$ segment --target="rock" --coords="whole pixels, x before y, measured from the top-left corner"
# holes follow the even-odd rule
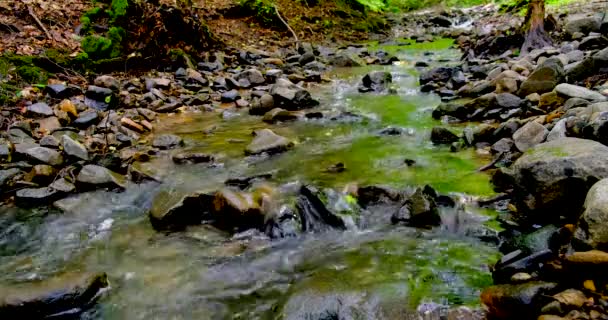
[[[575,234],[575,238],[580,242],[594,249],[608,249],[608,227],[605,222],[608,217],[608,179],[602,179],[593,185],[587,194],[584,204],[584,213],[580,216]]]
[[[10,286],[0,286],[0,317],[4,319],[44,319],[53,317],[72,315],[80,313],[90,306],[100,297],[100,293],[110,287],[105,273],[66,273],[46,280],[19,284]]]
[[[523,217],[529,220],[536,221],[557,220],[561,214],[567,217],[577,217],[581,208],[587,192],[596,181],[608,177],[608,167],[605,163],[604,159],[608,158],[608,147],[591,140],[572,138],[561,138],[538,145],[528,150],[508,169],[502,169],[493,181],[501,187],[513,187],[514,202]]]
[[[85,105],[90,108],[103,111],[116,107],[118,103],[118,99],[115,94],[112,90],[108,88],[104,88],[96,86],[89,86],[85,94]]]
[[[213,205],[213,209],[211,213],[211,218],[215,226],[221,229],[231,231],[241,231],[254,228],[262,230],[264,226],[264,222],[265,218],[260,206],[254,198],[253,194],[245,192],[236,192],[229,189],[223,189],[214,194]]]
[[[420,75],[420,84],[423,85],[432,82],[444,83],[449,81],[456,69],[454,68],[443,67],[439,67],[430,70],[427,72]]]
[[[567,119],[561,119],[556,123],[547,136],[546,142],[547,140],[547,142],[567,137],[567,126],[566,128]]]
[[[435,16],[430,19],[429,22],[437,26],[441,27],[445,27],[447,28],[452,26],[452,22],[446,17],[439,15],[440,16]]]
[[[64,193],[69,193],[74,192],[76,188],[75,185],[63,178],[61,178],[56,180],[48,186],[50,187],[48,188]]]
[[[530,75],[527,80],[523,82],[518,94],[521,98],[533,93],[538,93],[540,94],[551,91],[561,82],[564,72],[562,62],[556,59],[547,59],[544,63],[540,64]]]
[[[249,69],[240,73],[236,78],[238,80],[242,79],[246,79],[249,83],[255,86],[264,84],[266,80],[260,71],[256,69]]]
[[[56,177],[57,171],[54,167],[47,165],[35,165],[25,178],[26,181],[30,181],[37,184],[42,185],[46,185],[52,181]]]
[[[44,92],[52,98],[57,99],[67,99],[74,96],[82,94],[82,91],[80,87],[73,85],[69,85],[67,86],[63,84],[50,84],[45,87]]]
[[[53,166],[58,166],[62,164],[64,160],[62,156],[58,151],[48,148],[35,146],[35,147],[28,148],[24,150],[24,154],[29,158],[41,163],[46,164]]]
[[[8,189],[4,188],[9,185],[12,180],[20,174],[21,174],[21,170],[17,168],[12,168],[4,170],[0,170],[0,191],[4,192]]]
[[[263,94],[260,98],[257,104],[253,104],[248,112],[252,115],[263,115],[274,108],[274,98],[269,94]]]
[[[595,75],[597,71],[608,67],[608,48],[606,48],[585,59],[570,66],[567,70],[566,74],[569,82],[579,81],[583,80],[588,77]]]
[[[239,99],[241,97],[238,91],[234,89],[233,90],[227,91],[221,94],[221,101],[224,102],[228,103],[229,102],[234,102]]]
[[[343,219],[339,216],[330,211],[320,199],[318,190],[307,186],[302,186],[296,203],[296,207],[302,226],[302,231],[307,232],[317,232],[331,229],[346,230],[346,225]]]
[[[564,30],[571,36],[577,33],[589,34],[591,32],[600,32],[601,21],[597,17],[593,16],[591,17],[583,17],[575,19],[568,21],[564,27]]]
[[[542,143],[548,135],[549,131],[542,125],[534,121],[531,121],[515,132],[513,139],[518,150],[524,152],[538,144]]]
[[[78,158],[76,159],[88,161],[89,159],[89,155],[86,147],[79,142],[71,138],[67,135],[63,135],[61,144],[62,144],[63,150],[69,157]]]
[[[121,175],[117,173],[113,172],[106,168],[101,166],[95,165],[85,165],[80,171],[76,178],[76,182],[86,187],[93,188],[99,188],[124,189],[126,185],[126,179]]]
[[[120,122],[122,126],[129,129],[141,134],[145,132],[146,130],[142,125],[129,118],[125,117],[124,117],[122,118],[121,118]]]
[[[181,230],[187,226],[201,224],[204,218],[208,218],[213,205],[214,196],[202,193],[195,193],[188,195],[173,191],[162,191],[156,195],[152,204],[149,214],[149,218],[153,227],[158,230]]]
[[[405,222],[409,226],[421,228],[427,228],[439,225],[441,222],[441,218],[433,196],[425,192],[423,188],[418,188],[406,201],[404,205],[390,218],[393,223]]]
[[[600,49],[605,48],[608,43],[608,39],[600,35],[596,35],[592,36],[589,36],[582,39],[580,43],[579,48],[581,50],[589,50]]]
[[[380,71],[374,71],[367,74],[363,77],[362,82],[359,88],[359,92],[371,92],[369,91],[377,92],[381,92],[387,90],[387,86],[392,82],[392,76],[390,72]]]
[[[47,104],[42,102],[39,102],[26,107],[26,112],[28,116],[35,117],[49,117],[54,115],[53,109]]]
[[[340,54],[336,54],[330,61],[330,64],[335,67],[356,67],[361,66],[361,63],[354,58],[350,55],[346,53],[338,53]]]
[[[442,127],[434,127],[431,132],[431,141],[435,144],[451,144],[451,143],[459,141],[460,139],[458,136],[447,129]]]
[[[181,137],[175,135],[169,134],[164,134],[155,137],[152,143],[153,147],[165,150],[168,149],[172,149],[179,146],[183,144],[183,141]]]
[[[269,129],[261,129],[254,132],[255,136],[253,140],[247,147],[245,151],[245,155],[254,155],[264,153],[272,154],[277,153],[283,152],[287,150],[292,148],[294,144],[286,138],[278,135]]]
[[[102,75],[97,77],[94,81],[94,85],[99,87],[111,89],[113,91],[118,92],[120,88],[120,82],[115,78],[111,76],[107,75]]]
[[[182,152],[184,153],[179,153],[172,156],[172,159],[174,163],[181,164],[190,163],[194,164],[199,163],[205,163],[212,162],[214,161],[214,157],[208,154],[200,153],[186,152]]]
[[[524,101],[524,100],[511,93],[501,93],[496,95],[496,102],[497,106],[508,109],[512,109],[519,108],[521,107]]]
[[[605,101],[608,99],[598,92],[590,90],[586,88],[569,84],[563,83],[558,85],[557,85],[555,89],[557,93],[567,98],[578,98],[590,101],[591,102],[600,102]]]
[[[513,319],[520,318],[527,319],[529,318],[533,319],[538,314],[540,307],[544,305],[546,300],[546,295],[556,288],[558,284],[543,282],[531,282],[527,283],[513,285],[509,284],[492,286],[484,290],[481,295],[482,302],[488,309],[489,316],[498,319]]]
[[[170,89],[171,85],[171,80],[166,78],[146,78],[145,81],[145,86],[148,91],[153,90],[151,89],[157,88],[163,90]]]
[[[265,114],[263,118],[263,122],[273,123],[283,121],[289,121],[296,120],[302,117],[302,112],[298,111],[289,111],[279,108],[275,108]]]
[[[79,114],[77,119],[73,121],[73,125],[80,128],[86,128],[90,126],[98,123],[100,119],[99,116],[98,112],[94,110],[87,110]]]
[[[272,95],[274,103],[274,107],[282,108],[291,111],[295,111],[316,106],[320,103],[313,99],[309,92],[292,84],[285,84],[277,82],[277,84],[273,85],[270,90],[270,94]]]
[[[507,138],[502,138],[493,144],[491,148],[491,152],[494,154],[500,154],[509,152],[513,149],[514,143],[513,139]]]
[[[56,117],[48,117],[35,121],[37,122],[39,126],[38,131],[42,133],[49,133],[57,129],[61,128],[61,125],[58,118]]]
[[[596,267],[605,268],[608,264],[608,253],[603,251],[597,250],[589,250],[591,251],[579,252],[575,252],[571,254],[566,256],[565,260],[569,265],[578,266]]]
[[[584,293],[578,290],[572,289],[568,289],[564,291],[557,294],[552,297],[561,304],[566,310],[579,309],[585,304],[587,303],[587,298]]]
[[[60,193],[54,189],[47,187],[41,188],[27,188],[18,190],[15,195],[15,200],[17,204],[22,207],[28,207],[44,205],[49,204],[57,200]]]

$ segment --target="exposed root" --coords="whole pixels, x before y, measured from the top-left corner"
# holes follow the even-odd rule
[[[281,21],[288,29],[292,34],[295,39],[296,46],[296,50],[300,49],[299,48],[299,39],[296,33],[291,27],[284,19],[281,15],[277,6],[278,5],[274,5],[275,10],[276,14]]]
[[[54,41],[53,37],[43,23],[42,23],[33,10],[29,5],[28,7],[29,15],[33,18],[40,28],[44,31],[46,35],[49,40]]]

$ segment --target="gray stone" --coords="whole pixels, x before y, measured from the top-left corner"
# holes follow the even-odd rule
[[[349,54],[345,53],[339,53],[334,56],[330,61],[330,65],[337,67],[356,67],[361,66],[361,64],[358,59]]]
[[[89,86],[85,94],[85,105],[90,108],[103,111],[116,107],[118,103],[118,99],[115,94],[112,90],[108,88],[104,88],[96,86]]]
[[[510,93],[501,93],[496,95],[496,104],[500,107],[508,109],[512,109],[519,108],[521,107],[523,103],[523,99],[522,99],[515,95]]]
[[[89,160],[89,155],[87,150],[85,146],[79,142],[71,138],[67,135],[62,135],[62,143],[63,151],[70,157],[76,158],[82,160]]]
[[[5,191],[5,186],[7,186],[12,179],[21,173],[21,172],[22,171],[17,168],[12,168],[4,170],[0,170],[0,191],[4,192]]]
[[[97,165],[85,165],[81,170],[77,176],[76,181],[80,184],[86,187],[104,188],[105,187],[121,189],[124,189],[126,185],[126,180],[123,176],[108,169]]]
[[[48,186],[50,188],[57,191],[65,193],[69,193],[75,191],[76,188],[74,184],[70,182],[63,178],[61,178],[56,180]]]
[[[40,319],[53,318],[59,315],[64,316],[68,314],[74,315],[75,310],[82,310],[92,305],[101,296],[101,292],[109,288],[109,283],[106,274],[102,273],[64,273],[41,281],[39,280],[12,285],[4,284],[0,285],[0,316],[4,319]]]
[[[164,134],[155,137],[152,143],[152,146],[156,148],[163,149],[170,149],[174,148],[183,144],[183,141],[181,137],[175,135],[169,134]]]
[[[255,69],[249,69],[240,73],[236,78],[238,80],[242,79],[246,79],[250,84],[255,86],[264,84],[265,83],[265,79],[263,75],[259,70]]]
[[[78,116],[78,117],[73,123],[74,126],[82,128],[85,128],[98,123],[100,119],[99,118],[98,112],[94,110],[87,110],[83,112],[81,112]]]
[[[431,132],[431,141],[435,144],[450,144],[454,142],[459,141],[459,137],[458,136],[447,129],[442,127],[434,127]]]
[[[534,121],[530,121],[514,133],[513,139],[518,150],[524,152],[538,144],[542,143],[545,139],[549,132],[544,126]]]
[[[555,89],[557,93],[565,97],[570,98],[578,98],[590,101],[591,102],[598,102],[605,101],[608,99],[600,93],[592,90],[587,89],[587,88],[569,84],[565,83],[557,85]]]
[[[54,189],[46,187],[41,188],[27,188],[18,190],[15,195],[15,200],[18,205],[22,207],[29,207],[42,205],[51,203],[57,200],[58,196],[60,195],[58,191]]]
[[[233,90],[227,91],[221,94],[221,101],[224,102],[234,102],[239,99],[240,99],[240,95],[238,91],[234,89]]]
[[[253,140],[246,148],[245,153],[248,155],[254,155],[264,153],[272,154],[277,153],[283,152],[287,150],[292,148],[294,144],[288,139],[284,137],[278,135],[269,129],[263,129],[255,131],[255,136]]]
[[[145,85],[147,90],[149,91],[155,88],[162,89],[169,89],[171,85],[171,81],[170,79],[162,78],[146,78],[145,81]]]
[[[26,107],[26,111],[29,116],[38,117],[46,117],[53,116],[54,114],[53,110],[48,104],[41,102],[39,102]]]
[[[111,76],[107,75],[102,75],[97,77],[94,81],[94,85],[100,87],[107,88],[117,92],[120,88],[120,82],[115,78]]]
[[[591,17],[583,17],[571,20],[566,23],[564,30],[571,36],[577,33],[589,34],[591,32],[599,32],[600,30],[601,22],[599,18],[593,16]]]
[[[387,86],[392,83],[392,76],[390,72],[382,71],[374,71],[367,74],[363,77],[361,85],[359,88],[359,92],[367,92],[372,91],[377,92],[381,92],[387,89]]]
[[[35,146],[35,147],[28,148],[24,150],[24,154],[28,157],[39,162],[53,166],[58,166],[63,164],[63,157],[58,151],[44,147]]]
[[[569,217],[577,217],[580,211],[587,192],[596,181],[608,177],[608,166],[605,159],[608,159],[608,147],[596,141],[574,138],[560,138],[555,140],[538,145],[527,151],[508,169],[503,169],[494,178],[494,182],[502,188],[506,187],[513,188],[514,202],[523,217],[533,221],[558,221],[560,214]]]
[[[608,179],[602,179],[593,185],[587,194],[584,204],[584,211],[579,220],[575,234],[576,239],[590,247],[596,249],[604,250],[608,249],[608,226],[605,221],[608,221]]]
[[[558,59],[550,58],[536,68],[530,75],[527,80],[523,82],[518,93],[521,98],[533,93],[543,94],[543,93],[552,91],[562,80],[564,72],[562,63]]]
[[[547,141],[551,141],[567,137],[567,125],[566,127],[567,119],[566,118],[562,119],[561,119],[556,123],[547,136],[546,142]]]

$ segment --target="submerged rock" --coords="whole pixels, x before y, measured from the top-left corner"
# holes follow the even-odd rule
[[[278,135],[269,129],[261,129],[254,132],[255,136],[253,140],[247,147],[245,151],[246,155],[255,155],[263,153],[273,154],[283,152],[287,150],[292,148],[294,144],[288,139],[284,137]]]
[[[76,274],[65,274],[47,280],[14,285],[0,285],[0,319],[39,319],[71,315],[75,316],[91,306],[99,297],[101,292],[110,287],[105,273],[92,274],[88,273]]]
[[[211,217],[213,224],[221,229],[232,231],[243,231],[251,228],[262,230],[264,226],[265,217],[259,204],[251,193],[235,191],[226,188],[219,191],[214,195],[213,204],[213,208],[211,212]]]
[[[183,141],[181,137],[175,135],[169,134],[164,134],[155,137],[152,143],[152,146],[156,148],[163,149],[171,149],[179,146],[183,144]]]

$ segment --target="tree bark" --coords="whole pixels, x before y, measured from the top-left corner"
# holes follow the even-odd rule
[[[521,49],[521,53],[525,54],[534,49],[539,49],[547,46],[551,46],[552,42],[544,28],[545,12],[545,0],[530,0],[524,24],[524,33],[526,34],[524,43]]]

